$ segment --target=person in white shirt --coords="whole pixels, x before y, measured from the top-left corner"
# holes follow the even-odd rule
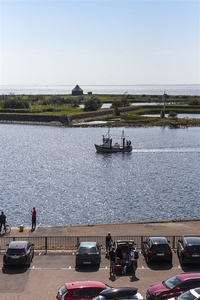
[[[135,274],[137,266],[137,259],[135,257],[135,251],[134,247],[131,247],[130,250],[130,256],[129,256],[130,258],[130,262],[132,267],[133,273],[134,274]]]

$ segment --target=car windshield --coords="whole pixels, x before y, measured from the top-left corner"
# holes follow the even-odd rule
[[[106,291],[107,289],[111,289],[111,286],[107,285],[106,283],[105,285],[106,289],[105,287]]]
[[[78,252],[81,253],[92,253],[92,254],[97,252],[95,247],[80,247]]]
[[[25,249],[8,249],[7,252],[8,255],[19,255],[17,256],[22,255],[25,253]]]
[[[196,299],[196,295],[195,297],[190,291],[188,291],[182,294],[178,297],[176,297],[176,300],[192,300]]]
[[[153,246],[152,244],[151,250],[155,251],[155,250],[159,251],[157,250],[163,250],[161,251],[165,250],[169,250],[169,246],[166,244],[154,244]]]
[[[65,285],[63,285],[63,286],[59,288],[57,296],[58,300],[60,298],[67,293],[67,289]]]
[[[99,295],[99,296],[93,298],[92,300],[106,300],[104,296]]]
[[[181,283],[181,280],[176,276],[174,276],[170,278],[165,281],[162,282],[165,287],[169,289],[172,289],[180,283]]]

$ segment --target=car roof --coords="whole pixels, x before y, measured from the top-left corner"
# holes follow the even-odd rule
[[[9,248],[16,249],[20,249],[25,247],[28,242],[26,241],[12,241],[11,243],[10,241]]]
[[[74,282],[70,282],[65,284],[65,285],[68,290],[70,289],[85,288],[92,287],[105,289],[106,286],[105,283],[97,281],[78,281]]]
[[[158,244],[168,243],[168,239],[167,241],[166,237],[149,237],[149,238],[153,243]]]
[[[200,245],[200,237],[184,237],[185,242],[188,244],[195,245],[193,244],[197,245]]]
[[[96,247],[97,243],[98,242],[94,242],[88,241],[90,242],[81,242],[79,246],[82,247]]]
[[[200,279],[200,272],[189,272],[185,273],[181,273],[176,276],[182,281],[189,279],[198,278]]]

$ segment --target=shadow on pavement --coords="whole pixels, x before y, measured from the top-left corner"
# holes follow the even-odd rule
[[[99,266],[86,266],[88,267],[84,266],[76,266],[75,269],[77,272],[97,272],[99,270]]]
[[[29,269],[28,267],[20,266],[5,266],[7,267],[2,267],[2,273],[5,274],[13,275],[18,274],[22,274],[28,271]]]

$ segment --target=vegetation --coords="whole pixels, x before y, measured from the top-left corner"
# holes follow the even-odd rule
[[[90,99],[85,101],[84,111],[95,111],[101,108],[102,104],[100,100],[97,96],[92,96]]]
[[[125,124],[130,125],[164,125],[170,122],[174,122],[182,124],[188,123],[193,124],[200,123],[200,119],[184,119],[178,119],[176,115],[181,113],[190,114],[200,114],[200,96],[167,96],[167,101],[165,105],[165,111],[171,119],[164,118],[160,119],[160,113],[163,108],[163,95],[130,95],[126,94],[120,95],[84,95],[80,96],[64,95],[18,95],[10,94],[8,95],[0,95],[0,113],[12,113],[24,115],[32,114],[52,116],[69,116],[73,120],[85,119],[85,121],[98,120],[107,121],[114,125],[121,125]],[[103,103],[112,103],[111,109],[100,109]],[[78,106],[81,104],[85,107],[82,109]],[[133,103],[138,103],[138,105],[129,105]],[[144,115],[153,115],[146,117]],[[152,106],[148,104],[152,102]],[[153,116],[158,114],[158,117]]]

